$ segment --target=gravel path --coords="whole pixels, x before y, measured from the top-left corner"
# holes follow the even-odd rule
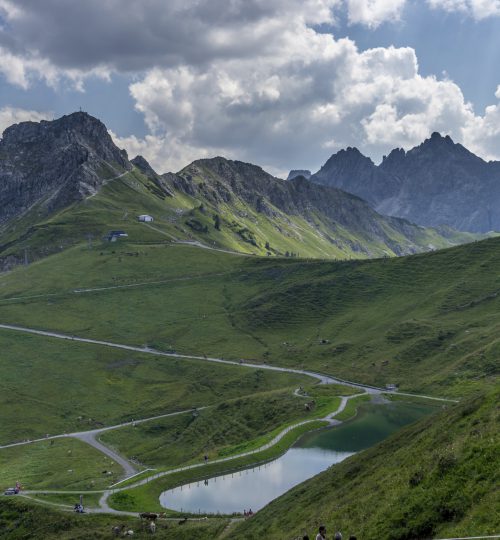
[[[182,359],[203,361],[254,369],[264,369],[279,372],[308,376],[316,380],[321,384],[340,384],[363,390],[363,393],[377,395],[383,393],[395,393],[379,388],[348,381],[312,371],[275,366],[267,364],[259,364],[242,360],[236,361],[213,357],[189,355],[162,352],[148,347],[140,347],[93,339],[74,336],[56,332],[34,329],[16,325],[0,324],[0,329],[22,332],[54,338],[134,351],[140,353]],[[113,459],[122,466],[127,477],[137,474],[137,468],[121,455],[97,440],[97,436],[103,432],[152,420],[192,412],[193,408],[187,410],[165,414],[87,431],[56,435],[34,440],[2,445],[0,449],[23,445],[46,440],[67,437],[72,437],[82,440]],[[211,461],[211,463],[221,463],[259,453],[275,445],[292,430],[300,426],[320,420],[326,421],[333,425],[341,424],[334,417],[345,409],[348,400],[363,394],[356,394],[342,397],[338,408],[321,419],[312,419],[298,422],[284,429],[268,443],[257,449],[232,456]],[[136,516],[138,513],[117,511],[107,505],[107,498],[113,493],[142,485],[152,480],[181,471],[203,467],[205,463],[199,463],[154,474],[130,484],[125,488],[118,488],[104,491],[99,502],[100,508],[91,510],[97,512]],[[396,392],[401,395],[419,397],[443,401],[455,401],[450,399]],[[70,491],[45,491],[45,493],[74,493]],[[26,493],[42,493],[42,491],[30,491]],[[294,395],[301,396],[297,388]],[[92,289],[88,289],[80,292],[86,292]]]

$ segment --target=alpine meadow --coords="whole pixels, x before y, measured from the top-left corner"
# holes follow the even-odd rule
[[[500,110],[489,94],[500,100],[499,7],[495,1],[284,0],[101,2],[0,0],[0,301],[0,540],[77,540],[120,537],[175,539],[308,540],[453,540],[500,538]]]

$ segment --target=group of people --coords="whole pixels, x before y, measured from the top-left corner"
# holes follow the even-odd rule
[[[319,528],[318,534],[316,535],[315,540],[327,540],[326,526],[322,525]],[[334,533],[333,540],[341,540],[344,538],[343,537],[340,531],[338,531]],[[310,540],[309,536],[308,535],[304,535],[302,540]],[[356,536],[351,535],[350,537],[349,535],[349,540],[356,540]]]
[[[74,508],[74,512],[79,513],[83,513],[85,512],[83,504],[79,503],[75,503]]]
[[[250,517],[253,516],[254,512],[250,509],[248,511],[245,509],[243,514],[245,518],[246,517]]]

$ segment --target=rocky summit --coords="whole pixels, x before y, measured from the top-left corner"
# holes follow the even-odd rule
[[[402,149],[394,149],[378,166],[354,147],[333,154],[320,170],[311,177],[312,181],[325,185],[337,187],[365,198],[379,213],[401,217],[425,226],[449,226],[458,230],[476,232],[500,231],[500,162],[487,162],[475,155],[460,144],[456,144],[449,136],[443,136],[434,132],[431,137],[418,146],[406,152]]]
[[[453,231],[440,232],[413,224],[404,219],[383,216],[361,198],[334,187],[319,185],[300,174],[287,181],[277,178],[255,165],[218,157],[195,161],[177,173],[158,174],[141,155],[129,161],[126,153],[115,145],[103,123],[82,111],[52,121],[24,122],[6,129],[0,144],[0,269],[6,270],[28,259],[35,260],[71,246],[85,238],[103,238],[108,231],[128,227],[130,238],[151,240],[154,235],[179,241],[193,240],[221,248],[258,254],[342,258],[360,258],[411,254],[470,241],[471,235],[458,235]],[[143,214],[155,215],[154,229],[139,228],[133,235],[130,221]],[[345,153],[347,165],[354,159],[361,164],[361,171],[374,165],[352,148]]]
[[[0,142],[0,224],[20,215],[35,207],[42,216],[96,193],[102,183],[132,168],[127,158],[126,152],[118,149],[114,144],[103,123],[84,112],[77,112],[53,121],[27,122],[16,124],[6,129]]]

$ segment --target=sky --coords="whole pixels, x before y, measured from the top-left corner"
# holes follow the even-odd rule
[[[274,174],[284,177],[291,168],[318,170],[331,154],[353,145],[377,162],[394,147],[411,148],[439,130],[487,160],[500,160],[500,0],[140,0],[0,0],[0,131],[20,121],[56,118],[81,109],[103,120],[118,145],[127,150],[131,158],[141,153],[160,173],[179,170],[195,159],[219,155],[257,164]]]

